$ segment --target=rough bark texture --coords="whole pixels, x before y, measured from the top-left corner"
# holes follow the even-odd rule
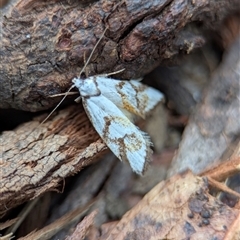
[[[1,80],[0,103],[0,108],[15,108],[30,111],[36,111],[49,108],[55,105],[58,100],[49,98],[49,95],[64,92],[71,84],[71,79],[78,74],[83,65],[85,54],[87,57],[106,27],[108,28],[104,38],[99,46],[92,59],[92,63],[89,67],[91,74],[106,72],[112,72],[119,69],[126,68],[118,78],[127,79],[140,77],[149,72],[164,60],[171,59],[180,52],[188,53],[204,44],[204,38],[200,35],[190,31],[185,32],[184,27],[189,23],[199,21],[216,29],[229,12],[239,7],[238,0],[199,0],[195,1],[177,0],[157,0],[153,1],[143,0],[136,0],[114,1],[106,0],[94,2],[90,5],[85,1],[53,1],[20,0],[4,9],[1,24],[2,31],[1,63],[0,76]]]
[[[52,120],[42,125],[37,121],[21,125],[17,130],[3,132],[0,138],[2,153],[0,161],[1,172],[0,177],[0,215],[9,209],[25,201],[38,196],[44,192],[55,189],[60,191],[59,184],[62,181],[68,176],[77,172],[102,155],[106,149],[106,145],[102,141],[91,125],[84,111],[79,111],[79,106],[73,106],[61,112]]]

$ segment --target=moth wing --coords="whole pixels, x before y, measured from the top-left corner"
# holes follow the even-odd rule
[[[95,129],[109,148],[120,160],[128,161],[133,171],[139,174],[143,174],[144,171],[152,153],[150,140],[148,136],[137,128],[123,113],[118,107],[107,98],[102,95],[85,98],[82,99],[83,105],[87,114]]]
[[[117,80],[99,76],[95,76],[95,80],[97,83],[98,88],[102,94],[112,102],[118,107],[126,110],[143,118],[145,118],[148,113],[161,101],[164,99],[163,94],[157,90],[151,87],[147,86],[143,84],[138,80],[124,81]]]

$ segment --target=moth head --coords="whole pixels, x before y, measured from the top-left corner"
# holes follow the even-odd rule
[[[72,81],[75,87],[79,90],[81,97],[86,97],[99,96],[101,93],[97,86],[96,77],[92,76],[94,77],[89,77],[85,79],[78,78],[74,78]]]

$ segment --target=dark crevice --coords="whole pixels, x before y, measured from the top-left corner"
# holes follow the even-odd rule
[[[131,33],[136,27],[138,25],[145,20],[149,20],[156,17],[157,16],[162,12],[166,10],[166,8],[173,2],[171,1],[165,5],[162,6],[161,10],[154,12],[151,14],[150,14],[147,12],[140,18],[134,22],[130,25],[128,25],[127,29],[123,32],[118,40],[119,43],[122,39],[123,39],[129,35],[129,33]]]

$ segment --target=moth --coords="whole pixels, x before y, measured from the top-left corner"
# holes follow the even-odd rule
[[[93,126],[105,143],[118,159],[128,162],[135,173],[142,175],[151,157],[152,152],[151,148],[152,144],[149,136],[138,128],[130,119],[134,114],[144,119],[147,115],[158,103],[164,99],[163,94],[157,90],[147,86],[136,80],[125,81],[108,78],[108,76],[122,71],[122,70],[110,74],[91,76],[84,79],[80,77],[89,62],[94,51],[104,35],[106,28],[105,30],[93,49],[88,59],[78,77],[72,80],[73,84],[67,92],[68,93],[72,88],[76,87],[79,91],[84,109]],[[66,93],[64,97],[43,122],[45,122],[48,118],[56,109],[66,97]]]
[[[87,115],[94,127],[102,139],[119,160],[129,162],[133,171],[138,174],[142,175],[151,156],[152,152],[151,148],[152,144],[148,135],[132,123],[129,117],[132,114],[145,118],[150,111],[163,99],[162,93],[155,89],[147,86],[136,80],[126,81],[107,78],[108,77],[102,75],[100,76],[92,76],[85,79],[79,78],[75,78],[72,80],[74,85],[79,91],[82,101],[82,103]]]

